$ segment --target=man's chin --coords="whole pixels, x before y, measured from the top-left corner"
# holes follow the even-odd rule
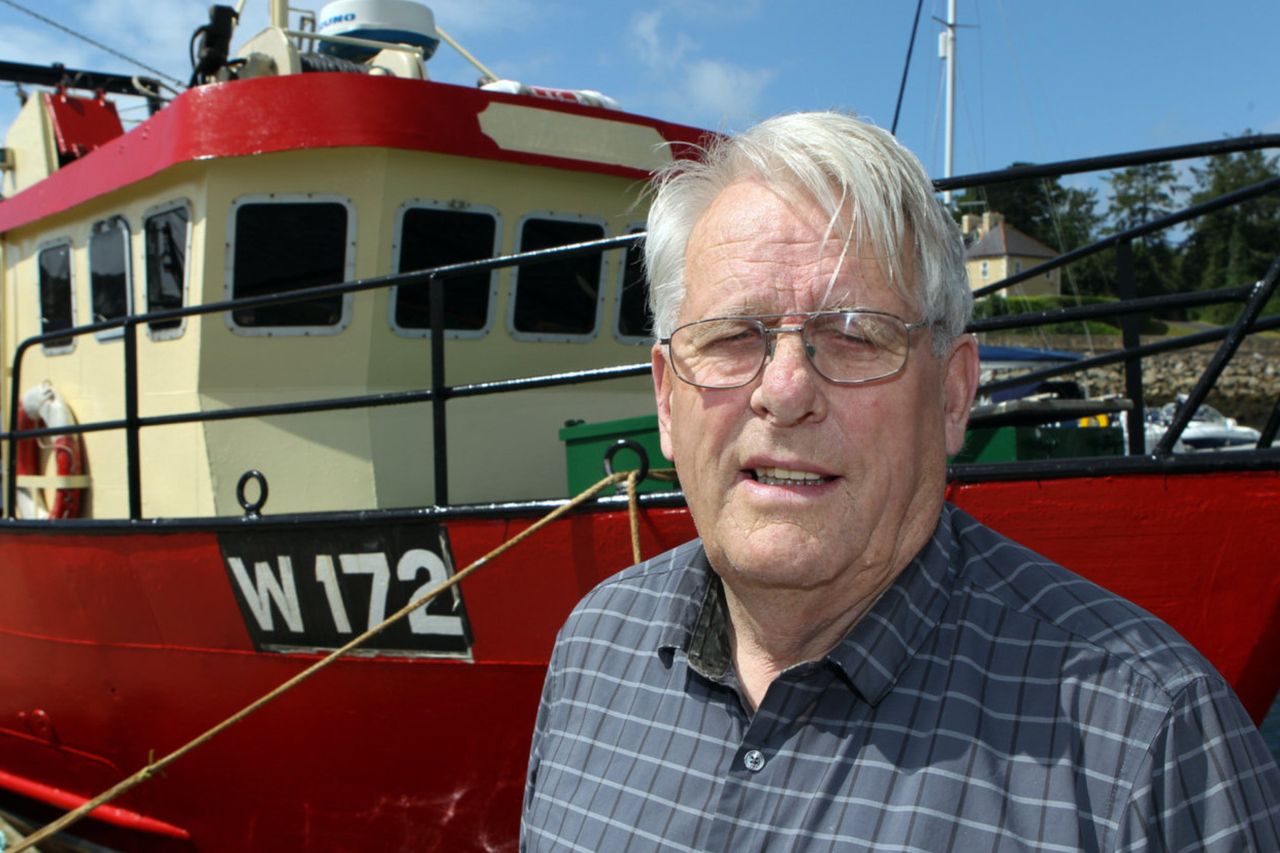
[[[721,550],[724,564],[721,574],[728,583],[743,582],[762,587],[805,589],[817,587],[844,571],[847,565],[836,565],[831,542],[791,524],[774,523],[723,543]],[[713,549],[707,548],[713,564],[720,571]]]

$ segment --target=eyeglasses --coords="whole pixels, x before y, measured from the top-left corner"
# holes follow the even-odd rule
[[[892,377],[905,369],[913,330],[929,327],[927,322],[909,323],[894,315],[878,311],[850,310],[791,315],[742,316],[707,319],[682,325],[658,342],[668,347],[671,366],[678,378],[689,384],[710,389],[738,388],[755,380],[774,351],[778,334],[800,333],[806,357],[821,376],[835,384],[855,385]],[[805,317],[800,325],[767,325],[787,317]]]

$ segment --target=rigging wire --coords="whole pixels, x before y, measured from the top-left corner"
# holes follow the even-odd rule
[[[905,92],[911,60],[924,0],[918,0],[905,60],[890,133],[895,136]]]
[[[939,158],[939,150],[942,144],[938,137],[938,125],[944,106],[944,92],[946,72],[945,67],[939,67],[937,82],[934,99],[934,109],[926,138],[932,142],[932,148],[929,153],[931,163],[935,164]]]
[[[112,55],[184,88],[182,81],[91,38],[18,3],[14,0],[0,0],[0,2],[43,22]]]
[[[1048,178],[1043,178],[1040,183],[1047,202],[1047,206],[1057,239],[1059,251],[1064,253],[1067,249],[1062,231],[1060,214],[1051,192],[1051,188]],[[1072,264],[1067,264],[1063,269],[1063,277],[1066,281],[1077,306],[1083,305],[1082,296],[1076,284]],[[1084,336],[1086,340],[1087,352],[1091,354],[1095,353],[1095,347],[1091,332],[1089,321],[1083,322]]]

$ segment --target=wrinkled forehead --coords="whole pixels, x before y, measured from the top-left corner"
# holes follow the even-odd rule
[[[716,197],[694,224],[685,250],[685,295],[701,303],[712,296],[727,308],[733,301],[731,291],[738,290],[743,314],[757,302],[794,295],[798,300],[795,311],[878,305],[917,314],[920,302],[915,296],[913,239],[909,229],[901,235],[875,235],[861,223],[853,202],[829,212],[798,187],[744,179],[728,186]],[[884,306],[885,297],[897,305]]]

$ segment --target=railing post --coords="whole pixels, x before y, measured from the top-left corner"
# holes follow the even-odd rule
[[[1260,435],[1257,445],[1258,448],[1265,448],[1270,447],[1277,437],[1280,432],[1280,399],[1277,399]]]
[[[17,429],[18,415],[18,408],[21,404],[21,392],[20,388],[22,357],[27,349],[21,343],[15,352],[11,380],[8,419],[8,431],[9,435],[7,445],[8,455],[6,460],[5,509],[7,518],[17,519],[16,494],[17,463],[16,454],[18,440],[13,436]]]
[[[131,319],[124,324],[125,394],[126,450],[129,514],[130,520],[136,521],[142,518],[142,495],[141,488],[137,365],[137,323]]]
[[[1128,453],[1132,456],[1145,455],[1145,407],[1141,357],[1129,356],[1124,360],[1126,396],[1132,401],[1133,407],[1127,414]],[[1137,294],[1131,241],[1123,240],[1116,245],[1117,283],[1118,295],[1123,302],[1138,298]],[[1121,317],[1122,344],[1125,351],[1130,351],[1140,346],[1140,335],[1141,321],[1137,315],[1128,314]]]
[[[1251,327],[1280,284],[1280,258],[1276,258],[1270,266],[1264,278],[1256,283],[1243,309],[1225,336],[1204,370],[1188,394],[1186,400],[1176,411],[1171,423],[1155,449],[1155,454],[1161,457],[1168,456],[1194,415],[1205,401],[1209,393],[1247,335]]]
[[[428,278],[428,288],[431,335],[431,383],[434,487],[434,503],[441,506],[449,505],[446,416],[444,346],[444,281],[434,274]]]

